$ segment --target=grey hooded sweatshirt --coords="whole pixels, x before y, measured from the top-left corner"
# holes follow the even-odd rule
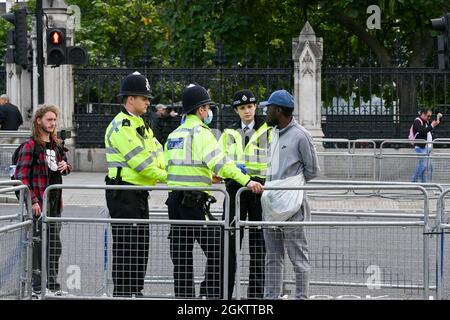
[[[319,164],[313,140],[310,134],[305,128],[298,124],[293,117],[289,125],[281,130],[275,127],[272,132],[272,140],[269,149],[269,162],[266,181],[280,180],[297,175],[303,172],[304,177],[306,182],[318,176],[320,171]],[[287,220],[289,221],[301,221],[310,215],[310,210],[306,195],[305,194],[300,211]]]
[[[297,175],[302,171],[307,182],[319,175],[320,170],[317,156],[313,140],[310,134],[305,128],[298,124],[294,117],[293,117],[289,125],[281,130],[275,127],[272,132],[272,140],[270,145],[269,160],[269,164],[266,181],[278,180]]]

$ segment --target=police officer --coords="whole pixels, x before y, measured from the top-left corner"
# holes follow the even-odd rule
[[[167,164],[168,177],[167,184],[171,186],[200,187],[210,187],[213,175],[233,179],[246,186],[254,192],[262,193],[262,185],[241,172],[232,161],[225,156],[208,125],[212,121],[211,99],[207,91],[201,85],[190,85],[182,92],[182,106],[186,121],[170,134],[165,146],[165,160]],[[195,297],[193,266],[193,247],[196,240],[207,257],[205,272],[205,278],[200,287],[200,295],[212,298],[220,298],[222,293],[221,282],[222,277],[221,266],[222,253],[221,240],[222,236],[220,228],[211,226],[207,227],[172,224],[169,235],[171,259],[174,265],[174,280],[176,297],[188,298]],[[208,205],[216,200],[207,192],[181,191],[171,191],[167,201],[169,216],[170,220],[209,220],[214,219],[210,213]]]
[[[235,111],[241,118],[225,130],[219,140],[221,146],[227,156],[233,159],[242,170],[250,175],[252,180],[257,181],[264,185],[267,166],[267,150],[271,129],[265,122],[255,117],[256,107],[256,98],[250,90],[242,90],[235,93],[232,104]],[[264,235],[262,229],[253,228],[249,230],[249,246],[250,260],[249,281],[247,298],[263,298],[264,290],[264,268],[265,252]],[[262,221],[261,195],[246,192],[241,195],[240,220]],[[235,233],[230,233],[230,251],[228,285],[228,298],[232,297],[234,285],[236,265],[235,246]],[[231,226],[234,226],[235,212],[235,198],[237,190],[243,186],[239,183],[231,179],[226,179],[226,187],[230,197],[230,218]],[[241,243],[244,234],[241,229]]]
[[[138,72],[134,72],[123,80],[119,94],[123,99],[124,106],[108,126],[105,136],[106,157],[108,166],[108,174],[105,180],[107,185],[136,185],[140,186],[155,185],[157,181],[166,182],[167,176],[164,165],[164,160],[162,147],[154,137],[152,131],[140,115],[145,114],[150,103],[151,94],[148,80]],[[143,295],[141,291],[144,287],[144,279],[147,267],[149,247],[149,226],[145,224],[138,225],[124,224],[112,224],[113,242],[113,268],[112,273],[114,285],[114,296],[126,297]],[[106,197],[107,205],[111,218],[128,219],[149,219],[148,196],[148,191],[120,190],[106,190]]]

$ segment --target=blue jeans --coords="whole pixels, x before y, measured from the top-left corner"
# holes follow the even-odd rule
[[[428,181],[427,180],[431,181],[432,173],[432,165],[431,160],[429,157],[430,153],[431,155],[432,148],[431,148],[427,146],[423,148],[415,146],[415,152],[420,155],[419,161],[417,165],[414,173],[411,179],[412,182],[420,182],[424,183]]]

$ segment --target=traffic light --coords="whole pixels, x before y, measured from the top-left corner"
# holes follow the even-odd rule
[[[86,49],[79,46],[66,46],[66,29],[60,28],[52,28],[47,30],[47,65],[53,65],[57,66],[65,64],[81,65],[87,63],[88,58]]]
[[[47,44],[47,65],[54,65],[58,66],[66,63],[66,30],[61,28],[51,28],[47,30],[47,38],[46,36]]]
[[[69,46],[67,49],[67,64],[78,65],[88,64],[88,56],[87,51],[85,48],[78,46]]]
[[[28,63],[28,39],[27,12],[26,8],[22,8],[12,13],[8,13],[2,14],[2,18],[3,18],[11,23],[15,26],[15,29],[8,31],[7,36],[7,43],[8,47],[6,55],[6,59],[8,63],[15,63],[19,65],[26,66]]]
[[[437,64],[440,69],[446,69],[450,70],[450,12],[439,18],[431,19],[431,28],[442,33],[434,38],[434,44],[435,50],[437,57]]]

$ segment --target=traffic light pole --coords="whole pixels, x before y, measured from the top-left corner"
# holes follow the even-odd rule
[[[44,103],[44,69],[43,46],[43,9],[42,0],[36,0],[36,23],[37,45],[37,57],[38,79],[38,103],[40,104]]]

